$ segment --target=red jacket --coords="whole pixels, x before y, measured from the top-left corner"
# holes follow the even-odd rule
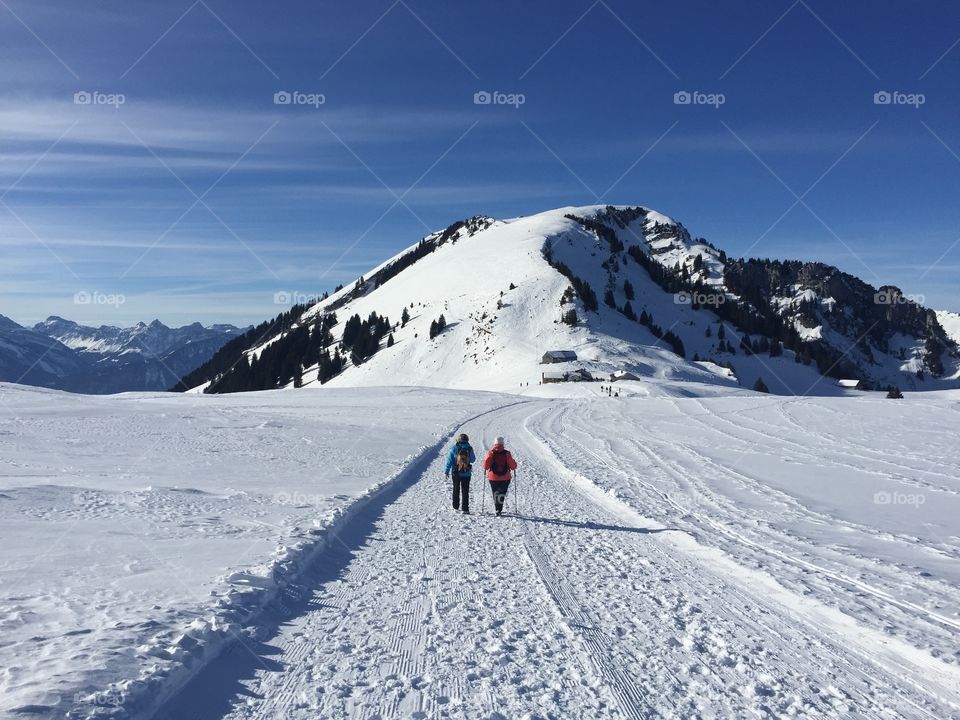
[[[482,466],[487,473],[488,480],[495,481],[509,480],[511,476],[509,471],[503,475],[496,475],[491,468],[493,464],[493,455],[494,451],[503,450],[506,454],[506,464],[509,470],[516,470],[517,464],[511,453],[505,450],[502,445],[495,445],[494,448],[487,453]]]

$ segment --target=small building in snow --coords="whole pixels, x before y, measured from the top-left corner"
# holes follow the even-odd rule
[[[585,369],[579,368],[568,373],[568,380],[576,382],[583,381],[593,381],[593,377],[591,373]]]
[[[641,378],[635,374],[631,372],[624,370],[614,372],[610,376],[610,381],[612,382],[624,380],[640,380]]]
[[[567,373],[561,372],[542,372],[542,384],[566,382],[567,378]]]
[[[859,390],[863,390],[863,384],[861,380],[855,379],[841,379],[837,381],[837,385],[843,388],[848,389]]]
[[[549,364],[575,361],[577,360],[577,356],[575,352],[567,350],[546,351],[541,360],[541,364]]]

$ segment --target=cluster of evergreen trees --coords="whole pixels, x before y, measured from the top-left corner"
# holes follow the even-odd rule
[[[311,325],[302,325],[291,328],[264,348],[251,362],[246,353],[212,382],[207,392],[216,393],[270,389],[282,387],[292,382],[297,388],[303,384],[303,368],[318,363],[317,380],[323,384],[344,370],[348,356],[352,364],[360,365],[379,350],[383,337],[387,337],[387,346],[393,345],[392,327],[388,318],[373,312],[364,320],[357,313],[345,322],[340,343],[335,348],[332,331],[339,321],[334,313],[327,313]]]
[[[725,303],[724,293],[712,286],[706,285],[699,280],[694,281],[686,267],[676,264],[672,270],[652,258],[638,246],[631,246],[627,251],[627,255],[645,269],[653,281],[666,292],[673,294],[684,292],[689,293],[691,300],[691,306],[698,310],[703,304],[713,309]],[[697,270],[701,270],[703,266],[702,257],[698,255],[694,262],[695,268],[699,264]]]
[[[344,352],[349,351],[351,361],[357,367],[375,354],[379,348],[381,340],[390,333],[391,325],[388,318],[379,315],[375,312],[371,312],[367,319],[361,320],[360,314],[355,314],[345,323],[341,342],[341,347]]]
[[[744,260],[729,261],[725,268],[724,283],[730,291],[739,296],[739,300],[726,302],[715,310],[719,316],[740,328],[745,335],[761,335],[760,341],[741,343],[741,349],[747,353],[773,349],[774,354],[782,354],[782,347],[794,351],[797,362],[814,363],[821,374],[837,378],[860,374],[855,364],[840,351],[822,342],[804,340],[796,328],[792,318],[785,318],[771,302],[773,296],[790,296],[794,284],[806,284],[802,263],[795,261],[776,261],[756,259]],[[823,321],[818,316],[817,305],[812,301],[802,301],[797,308],[797,316],[818,324]],[[871,354],[865,337],[860,345],[869,359]],[[842,321],[837,324],[838,331],[846,330]],[[825,273],[828,266],[821,266]],[[828,272],[838,272],[832,268]]]
[[[624,247],[616,231],[607,224],[608,222],[616,225],[622,230],[636,220],[647,215],[648,211],[641,207],[634,207],[621,209],[613,206],[607,206],[604,210],[596,214],[593,219],[584,218],[570,214],[565,216],[597,234],[599,238],[606,240],[613,254],[623,251]]]
[[[654,336],[663,341],[680,357],[685,357],[685,348],[680,337],[671,330],[665,332],[644,309],[638,317],[630,301],[635,299],[635,290],[629,280],[624,281],[624,292],[628,300],[622,308],[617,307],[612,286],[607,288],[604,295],[604,303],[611,308],[616,309],[629,319],[639,322],[648,328]],[[611,274],[619,265],[616,260],[616,254],[624,251],[624,247],[615,230],[599,220],[583,218],[570,214],[567,218],[594,232],[610,246],[611,256],[605,265]],[[574,275],[565,264],[548,256],[551,265],[568,277],[589,310],[597,311],[596,295],[587,283]],[[626,252],[650,272],[657,272],[663,284],[672,282],[674,276],[650,258],[637,246],[631,246]],[[622,228],[647,213],[641,208],[632,208],[624,210],[608,207],[601,217],[611,219]],[[678,292],[683,287],[677,277],[677,289],[671,292]],[[592,304],[588,304],[585,294],[591,298]]]
[[[338,347],[332,355],[328,346],[319,353],[317,379],[319,383],[324,384],[330,379],[341,373],[345,365],[345,360]]]
[[[773,296],[789,297],[796,286],[809,287],[822,297],[834,297],[833,306],[825,306],[813,300],[802,300],[793,310],[793,316],[812,327],[826,320],[838,332],[858,339],[857,348],[868,362],[873,361],[872,346],[890,353],[890,341],[897,333],[925,338],[925,369],[936,377],[944,372],[941,355],[949,349],[945,334],[937,321],[934,313],[902,296],[899,289],[891,286],[880,287],[878,291],[858,278],[823,263],[761,259],[739,259],[726,264],[724,281],[728,287],[756,309],[755,314],[764,320],[764,333],[771,341],[775,338],[798,354],[798,362],[815,363],[821,373],[835,377],[847,377],[858,374],[856,367],[842,355],[848,350],[832,348],[819,341],[804,341],[790,319],[785,322],[770,301]],[[756,321],[747,331],[755,332]]]
[[[266,321],[238,336],[222,346],[207,362],[182,378],[170,391],[183,392],[209,381],[227,372],[245,357],[245,351],[261,344],[274,335],[285,331],[294,325],[299,317],[309,308],[310,304],[296,304],[270,321]]]
[[[637,319],[639,323],[647,327],[653,335],[666,343],[672,350],[676,354],[681,357],[685,357],[685,348],[681,339],[678,335],[671,330],[664,332],[660,326],[655,323],[653,317],[644,309]],[[629,306],[628,302],[624,309]]]
[[[549,264],[569,279],[577,294],[588,311],[596,312],[599,306],[596,293],[588,283],[574,274],[570,268],[564,263],[553,258],[549,246],[544,253],[545,258]]]
[[[289,329],[282,335],[268,345],[251,361],[247,353],[243,353],[233,366],[220,374],[210,385],[206,393],[225,393],[243,391],[272,389],[282,387],[292,382],[296,386],[302,385],[303,360],[308,357],[310,365],[319,356],[321,348],[327,347],[332,341],[331,329],[338,323],[334,313],[323,316],[311,325],[298,325]]]
[[[600,238],[607,242],[612,254],[621,253],[624,249],[624,245],[615,231],[602,222],[593,219],[580,217],[572,214],[567,214],[565,217],[576,222],[585,228],[594,232]]]
[[[438,335],[443,332],[447,325],[447,321],[442,313],[439,318],[431,322],[429,333],[429,338],[434,339]]]
[[[436,242],[429,241],[423,238],[416,247],[382,268],[375,273],[372,280],[377,288],[400,273],[424,257],[435,251],[438,246]]]
[[[724,282],[727,288],[740,297],[735,300],[713,287],[704,285],[700,280],[692,281],[685,268],[675,268],[671,271],[645,254],[639,247],[632,246],[627,251],[629,256],[643,266],[654,281],[664,290],[671,293],[689,293],[693,309],[708,307],[721,319],[740,329],[745,336],[758,335],[757,339],[741,338],[740,349],[747,354],[766,352],[774,356],[782,355],[784,348],[795,351],[797,362],[815,363],[822,374],[838,377],[844,377],[856,372],[849,361],[844,360],[840,353],[819,342],[804,341],[791,321],[785,319],[770,302],[772,291],[778,284],[763,290],[764,283],[744,281],[745,276],[756,278],[757,272],[742,272],[743,263],[764,263],[770,261],[734,261],[726,266]],[[719,351],[737,354],[734,346],[720,338]],[[802,310],[815,319],[815,309],[812,304]]]

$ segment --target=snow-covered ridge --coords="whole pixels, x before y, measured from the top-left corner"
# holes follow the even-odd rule
[[[879,306],[874,288],[831,267],[816,263],[734,260],[672,218],[642,206],[593,206],[562,208],[500,222],[481,215],[432,234],[312,306],[246,351],[246,357],[223,378],[201,372],[194,385],[211,381],[209,391],[266,388],[298,383],[306,387],[408,384],[563,395],[578,392],[567,383],[546,387],[546,379],[637,377],[643,384],[632,391],[645,392],[678,381],[696,381],[725,389],[734,384],[788,394],[839,394],[836,377],[854,377],[877,388],[931,389],[956,385],[960,376],[960,359],[922,307],[905,302]],[[343,334],[347,319],[376,332],[374,351],[357,351]],[[559,349],[576,352],[577,360],[562,367],[542,367],[543,353]],[[319,339],[311,328],[323,324],[324,335]],[[325,351],[331,358],[317,362]]]
[[[205,363],[225,343],[244,331],[231,325],[214,325],[206,328],[199,323],[171,329],[158,320],[125,328],[110,326],[88,327],[55,315],[28,329],[6,318],[0,325],[0,344],[6,352],[0,360],[0,380],[25,383],[77,392],[100,394],[142,390],[167,390],[184,374]]]
[[[215,325],[207,328],[198,322],[183,327],[171,328],[156,319],[149,323],[140,322],[133,326],[125,328],[107,325],[96,327],[82,325],[57,316],[52,316],[33,326],[33,330],[54,338],[68,347],[81,352],[102,355],[112,354],[117,355],[127,352],[135,352],[159,357],[188,344],[202,341],[215,337],[232,337],[242,330],[231,325]]]

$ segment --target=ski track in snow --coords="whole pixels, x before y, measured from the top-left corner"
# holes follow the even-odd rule
[[[522,466],[502,518],[493,518],[487,485],[474,474],[470,517],[451,511],[441,452],[426,471],[363,511],[324,558],[330,567],[316,575],[280,626],[257,647],[258,663],[238,649],[224,655],[157,714],[155,720],[220,716],[248,720],[275,718],[567,718],[782,717],[959,718],[955,665],[930,674],[938,681],[928,686],[918,669],[867,634],[856,641],[821,623],[821,598],[809,599],[782,586],[772,593],[755,579],[754,550],[772,552],[780,562],[800,561],[718,522],[713,528],[725,543],[738,543],[743,572],[727,573],[727,563],[711,566],[710,555],[684,551],[702,531],[690,525],[688,508],[653,483],[690,487],[691,479],[678,461],[658,453],[659,438],[644,429],[636,445],[660,471],[659,478],[638,478],[636,465],[617,468],[616,452],[605,462],[589,446],[610,443],[567,424],[571,404],[532,402],[469,422],[463,427],[480,450],[492,436],[503,433]],[[663,516],[650,522],[602,490],[602,474],[628,474]],[[789,508],[789,497],[766,487],[767,498]],[[750,484],[748,474],[729,468],[732,479]],[[895,601],[875,589],[871,602]]]

